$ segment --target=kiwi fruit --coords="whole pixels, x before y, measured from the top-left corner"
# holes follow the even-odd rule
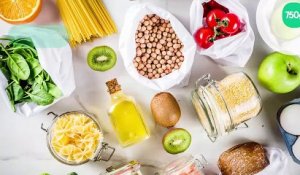
[[[106,71],[112,68],[116,63],[117,57],[115,52],[111,47],[105,46],[100,46],[93,48],[88,54],[87,58],[87,62],[91,69],[95,70],[96,71]]]
[[[176,154],[181,153],[187,150],[191,143],[191,137],[190,133],[186,130],[182,128],[174,128],[176,129],[171,129],[164,135],[163,140],[163,146],[165,150],[166,151],[171,154]]]
[[[161,126],[168,128],[175,126],[176,124],[179,120],[181,116],[181,111],[178,103],[175,98],[171,93],[167,92],[161,92],[157,94],[153,97],[153,98],[150,105],[152,114],[155,121],[155,122]]]

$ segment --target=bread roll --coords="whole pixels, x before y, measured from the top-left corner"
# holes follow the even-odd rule
[[[266,151],[263,147],[263,146],[257,143],[253,142],[250,142],[246,143],[237,145],[222,153],[220,157],[219,156],[218,164],[219,168],[221,171],[222,175],[253,175],[259,172],[269,165],[269,162],[266,155]]]

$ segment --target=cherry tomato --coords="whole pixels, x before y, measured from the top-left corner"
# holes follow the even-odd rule
[[[199,47],[206,49],[213,45],[214,39],[215,41],[214,36],[214,32],[211,28],[207,27],[203,27],[199,29],[198,29],[195,34],[194,36],[195,40]]]
[[[237,33],[241,27],[241,23],[237,15],[236,15],[232,13],[230,13],[226,14],[222,19],[221,18],[222,24],[221,28],[220,28],[222,32],[232,35]]]
[[[221,20],[226,14],[225,12],[219,9],[213,9],[215,10],[211,10],[206,17],[206,22],[209,27],[212,28],[216,27]]]

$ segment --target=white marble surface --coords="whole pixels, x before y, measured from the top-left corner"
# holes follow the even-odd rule
[[[117,148],[113,161],[127,161],[135,159],[147,164],[158,165],[175,159],[183,155],[202,153],[210,163],[207,169],[209,175],[218,173],[216,163],[219,155],[225,150],[238,143],[251,140],[269,146],[281,148],[287,152],[276,123],[275,114],[280,105],[299,96],[300,90],[284,95],[275,95],[265,90],[258,85],[256,75],[258,66],[263,57],[271,51],[262,40],[257,31],[255,20],[255,13],[258,0],[241,0],[248,10],[252,26],[256,35],[254,54],[245,69],[220,67],[206,57],[196,56],[189,85],[188,87],[170,90],[179,101],[182,111],[182,118],[177,126],[185,128],[191,132],[193,140],[190,148],[182,155],[170,155],[163,151],[161,144],[161,138],[166,129],[155,126],[150,115],[149,106],[151,98],[156,92],[140,85],[127,74],[124,68],[120,56],[114,69],[105,73],[95,72],[86,65],[86,57],[88,50],[95,46],[106,44],[117,50],[118,46],[118,35],[113,36],[82,45],[74,50],[74,64],[77,88],[76,92],[89,111],[96,114],[106,132],[104,140]],[[90,162],[81,166],[67,166],[56,161],[49,152],[46,145],[46,135],[40,128],[41,123],[49,124],[53,118],[45,115],[48,111],[62,112],[81,109],[74,99],[73,96],[56,104],[49,109],[42,113],[28,118],[18,116],[11,112],[9,108],[5,106],[1,98],[0,103],[1,118],[0,127],[0,175],[37,175],[43,172],[48,172],[54,175],[64,175],[75,170],[79,175],[97,175],[113,162]],[[249,74],[257,85],[262,96],[264,107],[259,116],[248,122],[250,128],[236,131],[212,143],[209,141],[199,123],[190,100],[190,93],[193,88],[193,82],[203,74],[210,72],[215,78],[222,78],[227,73],[233,72],[243,70]],[[118,146],[115,136],[111,131],[111,127],[106,113],[109,103],[109,96],[106,90],[105,81],[117,76],[126,94],[134,96],[145,112],[147,121],[151,127],[152,135],[150,139],[134,146],[123,149]],[[174,14],[187,28],[189,24],[189,6],[193,0],[170,0],[163,2],[156,1]],[[104,0],[108,7],[120,30],[123,23],[124,14],[127,8],[133,3],[128,0]],[[57,15],[51,15],[51,1],[45,0],[46,5],[37,21],[42,22],[46,20],[52,21]],[[300,175],[300,165],[295,164],[289,157],[289,171],[284,175]],[[1,34],[8,30],[10,26],[0,20]],[[154,174],[152,169],[144,169],[146,175]]]

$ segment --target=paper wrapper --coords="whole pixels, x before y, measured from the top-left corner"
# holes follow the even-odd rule
[[[214,41],[213,45],[207,49],[199,48],[198,46],[197,50],[200,55],[208,56],[218,63],[222,65],[231,66],[235,66],[244,67],[248,61],[251,55],[253,50],[255,37],[252,29],[250,25],[248,14],[246,8],[237,0],[215,0],[220,4],[229,9],[229,11],[237,15],[241,21],[241,22],[245,24],[243,31],[233,36],[232,36]],[[203,2],[207,2],[210,0],[193,0],[190,10],[190,30],[193,35],[199,28],[203,27],[203,14],[204,10],[202,4]]]
[[[130,76],[142,84],[150,88],[161,91],[169,89],[176,86],[180,86],[181,87],[187,85],[189,79],[192,66],[196,49],[196,45],[193,38],[190,34],[185,28],[172,14],[165,10],[156,6],[148,4],[136,4],[131,7],[126,13],[124,25],[121,32],[120,36],[119,45],[119,49],[121,53],[125,67]],[[140,22],[147,14],[155,14],[159,16],[164,19],[170,20],[171,25],[178,37],[184,45],[183,51],[184,59],[185,59],[179,70],[173,72],[161,78],[157,79],[151,80],[139,74],[137,70],[133,64],[133,60],[136,54],[136,49],[135,36],[138,26]]]

